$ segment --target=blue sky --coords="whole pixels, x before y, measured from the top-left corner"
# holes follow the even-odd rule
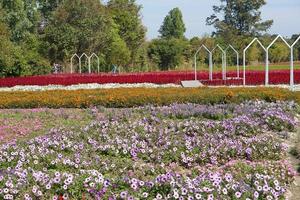
[[[212,14],[212,6],[221,4],[219,0],[137,0],[137,3],[143,6],[142,13],[144,25],[148,28],[147,37],[149,40],[158,36],[158,31],[162,23],[164,18],[171,9],[178,6],[182,11],[187,30],[185,35],[189,38],[196,36],[202,36],[206,34],[210,34],[214,28],[206,25],[205,19]],[[300,0],[267,0],[267,4],[262,9],[262,19],[273,19],[274,21],[273,27],[270,29],[269,33],[276,34],[281,34],[284,36],[290,36],[294,33],[300,33]]]

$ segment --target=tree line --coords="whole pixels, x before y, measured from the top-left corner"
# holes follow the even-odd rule
[[[207,18],[206,23],[215,27],[215,31],[210,35],[188,39],[184,36],[186,29],[180,9],[175,7],[167,14],[159,31],[159,37],[150,41],[146,40],[146,28],[142,22],[141,11],[142,7],[133,0],[110,0],[105,3],[97,0],[0,0],[0,76],[20,76],[46,74],[51,72],[53,64],[58,63],[65,67],[65,71],[69,71],[70,61],[71,56],[75,53],[79,55],[95,53],[99,56],[101,71],[111,71],[113,65],[122,67],[122,71],[168,70],[192,67],[194,53],[202,43],[212,49],[217,43],[224,46],[231,44],[241,51],[253,37],[260,37],[263,42],[267,43],[271,41],[274,36],[266,34],[273,22],[272,20],[262,21],[260,8],[266,4],[265,0],[220,0],[220,5],[213,6],[213,14]],[[270,62],[280,62],[288,60],[289,52],[282,42],[278,42],[270,51]],[[249,60],[263,60],[263,54],[256,45],[249,52]],[[197,58],[203,63],[208,62],[204,52]],[[300,44],[295,47],[295,57],[299,60]],[[220,55],[214,56],[214,62],[220,62]],[[296,34],[286,40],[292,42],[298,35]],[[230,57],[229,62],[234,63],[234,57]],[[84,64],[83,72],[88,70]]]

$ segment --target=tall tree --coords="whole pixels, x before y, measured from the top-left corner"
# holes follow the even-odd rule
[[[96,53],[104,58],[103,62],[117,64],[123,64],[128,62],[129,57],[128,50],[125,43],[118,34],[116,25],[106,11],[105,7],[99,1],[91,0],[65,0],[56,10],[50,22],[45,31],[45,47],[48,51],[49,59],[53,62],[64,62],[70,58],[75,53],[81,54],[82,53]]]
[[[150,58],[153,62],[157,64],[160,69],[163,70],[173,69],[183,63],[184,59],[184,58],[183,54],[186,49],[188,45],[187,41],[180,39],[173,38],[169,39],[157,39],[153,40],[149,46],[148,50],[148,54]]]
[[[173,8],[165,18],[163,24],[160,29],[159,32],[160,33],[162,38],[167,38],[165,39],[173,38],[182,39],[184,38],[184,34],[186,30],[182,14],[179,8]]]
[[[36,9],[37,5],[35,0],[13,0],[15,1],[7,0],[0,0],[0,6],[4,11],[4,13],[3,17],[6,23],[11,31],[11,40],[15,42],[20,42],[31,34],[32,34],[36,33],[37,27],[36,25],[39,19],[39,14],[37,10]]]
[[[145,41],[146,28],[143,26],[140,13],[141,9],[141,6],[136,4],[136,0],[110,0],[107,5],[110,13],[111,13],[114,20],[118,27],[118,33],[123,40],[125,41],[127,46],[130,50],[131,56],[130,62],[133,66],[136,60],[138,52],[142,45]]]
[[[54,10],[55,12],[55,10],[60,4],[64,2],[64,0],[37,0],[38,4],[38,7],[40,11],[43,18],[48,19],[51,15]]]
[[[206,20],[208,25],[212,25],[216,28],[216,32],[213,33],[223,37],[227,40],[234,35],[241,36],[256,36],[261,34],[267,31],[273,24],[273,20],[262,21],[261,16],[260,8],[267,3],[265,0],[220,0],[222,4],[218,6],[213,6],[214,13]],[[222,18],[217,17],[221,14]]]

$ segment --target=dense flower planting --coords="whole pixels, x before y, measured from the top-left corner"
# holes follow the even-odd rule
[[[0,92],[0,108],[39,108],[43,107],[54,108],[86,108],[97,105],[108,107],[128,107],[141,106],[149,104],[156,105],[169,105],[173,103],[187,103],[210,104],[236,102],[236,103],[254,99],[265,100],[270,102],[278,100],[294,101],[300,103],[300,92],[292,92],[286,89],[258,87],[248,88],[210,88],[205,87],[192,89],[182,88],[131,88],[107,89],[85,90],[68,91],[64,90],[38,91],[34,92],[23,92],[19,91],[15,92]]]
[[[63,74],[59,75],[37,76],[28,77],[8,78],[0,79],[0,87],[12,87],[18,85],[72,85],[76,84],[97,83],[101,84],[112,83],[151,83],[162,84],[173,83],[178,84],[184,80],[194,80],[194,73],[190,71],[186,72],[158,72],[140,73],[118,74]],[[202,80],[202,83],[206,85],[242,85],[242,79],[236,79],[236,72],[228,72],[227,75],[229,79],[225,81],[221,80],[222,78],[222,74],[218,72],[213,74],[213,81],[208,81],[208,72],[199,72],[197,76],[198,76],[198,80]],[[289,84],[290,74],[289,70],[274,70],[269,73],[270,80],[270,84]],[[247,85],[260,85],[264,84],[265,78],[265,71],[247,71],[246,76],[246,81]],[[300,83],[300,70],[295,70],[294,74],[295,78],[295,83]],[[242,77],[242,74],[239,75]]]
[[[177,87],[175,88],[181,87],[180,85],[176,84],[159,84],[147,83],[127,84],[117,84],[113,83],[105,84],[89,83],[91,84],[81,84],[66,86],[59,85],[35,86],[24,86],[4,87],[0,88],[0,92],[21,91],[37,91],[58,90],[74,90],[93,89],[104,89],[125,88],[170,88]],[[284,85],[283,85],[279,87],[284,87]]]
[[[89,110],[93,117],[91,123],[79,129],[70,131],[62,128],[54,128],[48,134],[34,138],[26,142],[12,142],[0,146],[0,198],[9,199],[164,199],[284,199],[288,188],[292,181],[295,173],[285,159],[288,146],[282,142],[295,128],[297,121],[295,116],[299,111],[299,106],[292,102],[267,103],[262,101],[252,101],[241,104],[218,104],[214,105],[182,104],[174,104],[170,106],[158,107],[150,106],[119,109],[107,109],[100,107],[94,107]]]

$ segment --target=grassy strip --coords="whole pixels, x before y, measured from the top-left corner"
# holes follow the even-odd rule
[[[272,88],[205,88],[188,89],[182,88],[164,88],[152,89],[148,88],[118,89],[81,90],[73,91],[64,91],[60,90],[54,91],[26,92],[0,92],[0,108],[39,108],[43,107],[54,108],[84,108],[97,105],[108,107],[131,107],[149,104],[160,105],[166,105],[177,102],[178,103],[194,103],[209,104],[235,102],[237,103],[247,100],[256,99],[269,101],[284,100],[294,100],[300,104],[300,92],[292,92],[286,89]]]

